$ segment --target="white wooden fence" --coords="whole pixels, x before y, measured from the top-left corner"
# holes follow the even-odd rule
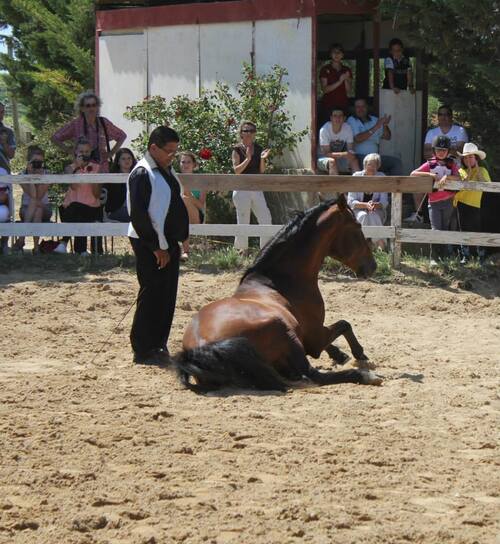
[[[258,190],[277,192],[342,192],[355,191],[392,193],[391,225],[382,227],[364,227],[363,232],[369,238],[386,238],[392,241],[394,267],[399,267],[401,258],[401,243],[462,244],[484,246],[500,246],[500,234],[446,231],[402,228],[402,193],[425,193],[431,191],[433,181],[428,177],[392,176],[379,177],[375,176],[354,177],[350,176],[263,175],[205,174],[180,175],[180,179],[186,188],[211,191]],[[127,224],[110,222],[96,223],[12,223],[0,223],[0,236],[127,236]],[[2,176],[1,181],[5,183],[26,184],[114,183],[126,183],[127,176],[123,174],[84,174],[82,175],[20,175]],[[269,236],[275,234],[282,225],[201,224],[190,226],[190,234],[206,236]],[[500,183],[469,182],[448,182],[446,188],[453,190],[470,190],[488,192],[500,192]]]

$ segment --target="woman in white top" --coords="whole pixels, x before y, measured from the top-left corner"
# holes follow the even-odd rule
[[[386,209],[388,205],[388,194],[384,193],[348,192],[348,203],[351,207],[359,223],[363,226],[383,226],[386,216]],[[353,176],[384,176],[385,174],[378,171],[381,165],[381,159],[379,154],[372,153],[365,156],[363,163],[363,170],[354,173]],[[374,239],[373,241],[379,249],[385,249],[386,244],[384,239]]]

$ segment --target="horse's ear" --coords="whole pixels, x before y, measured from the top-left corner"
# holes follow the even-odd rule
[[[347,201],[344,194],[342,193],[341,193],[338,198],[336,202],[337,205],[340,210],[345,210],[347,207]]]

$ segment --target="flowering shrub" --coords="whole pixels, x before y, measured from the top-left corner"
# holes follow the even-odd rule
[[[202,90],[200,98],[191,98],[186,95],[178,95],[168,102],[161,96],[145,97],[142,102],[128,107],[124,116],[128,119],[141,122],[146,128],[132,144],[139,153],[145,153],[149,131],[156,126],[165,124],[175,129],[180,135],[180,149],[194,151],[200,158],[199,171],[205,173],[232,173],[231,151],[234,144],[239,141],[239,124],[244,120],[251,120],[257,124],[257,140],[260,145],[271,148],[269,167],[273,167],[273,161],[282,156],[286,149],[293,150],[308,132],[307,127],[297,133],[292,130],[293,117],[284,107],[288,91],[288,84],[282,80],[287,74],[286,69],[275,64],[268,74],[256,74],[250,64],[244,63],[242,69],[242,80],[236,87],[236,95],[226,83],[218,82],[214,90]],[[210,220],[226,221],[235,221],[227,195],[208,195],[208,215]],[[225,203],[217,201],[221,198],[226,199]]]

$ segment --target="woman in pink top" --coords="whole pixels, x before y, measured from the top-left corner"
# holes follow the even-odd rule
[[[59,209],[62,222],[78,223],[95,222],[101,222],[103,218],[103,212],[100,200],[101,185],[90,183],[76,183],[70,185],[63,202]],[[75,151],[74,162],[65,169],[65,173],[72,174],[95,174],[100,172],[99,164],[91,160],[91,145],[89,141],[83,138],[78,141]],[[87,237],[74,237],[74,250],[76,254],[87,255]],[[102,237],[92,237],[91,244],[92,253],[102,253]],[[67,244],[70,238],[65,236],[53,251],[57,253],[66,253]]]
[[[117,127],[106,118],[99,115],[101,104],[99,97],[93,91],[87,91],[79,95],[75,107],[78,116],[58,130],[52,137],[53,142],[71,155],[77,141],[82,137],[88,140],[91,146],[91,157],[93,161],[99,164],[100,172],[109,173],[109,161],[122,145],[126,138],[125,132]],[[73,143],[69,147],[65,142],[69,140]],[[110,141],[116,142],[111,148]]]
[[[459,175],[458,169],[453,159],[449,156],[451,147],[451,140],[446,136],[441,135],[435,137],[432,143],[433,149],[433,156],[418,168],[410,173],[411,176],[430,176],[437,184],[437,189],[428,194],[428,200],[429,216],[432,230],[451,230],[451,222],[454,210],[453,203],[455,192],[443,189],[447,181],[458,181],[461,179]],[[439,246],[444,249],[438,250],[431,244],[431,265],[436,265],[435,256],[443,257],[451,255],[448,246]]]

